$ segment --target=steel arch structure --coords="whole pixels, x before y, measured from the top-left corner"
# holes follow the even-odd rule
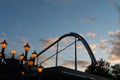
[[[89,45],[85,39],[80,35],[76,33],[72,32],[69,32],[71,33],[65,34],[57,39],[56,41],[47,47],[39,53],[38,53],[37,57],[38,57],[47,50],[54,45],[64,38],[66,37],[70,37],[69,36],[75,37],[76,40],[77,38],[77,40],[82,42],[86,49],[90,57],[91,61],[91,65],[96,65],[97,63],[97,62],[93,53]],[[55,55],[57,55],[56,53]]]

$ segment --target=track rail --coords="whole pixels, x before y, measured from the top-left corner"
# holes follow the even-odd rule
[[[58,38],[58,40],[57,40],[46,48],[41,51],[37,56],[38,57],[42,54],[47,50],[57,43],[61,40],[66,37],[73,36],[71,37],[76,37],[74,38],[78,40],[76,41],[81,41],[85,47],[88,52],[89,55],[91,60],[91,65],[96,65],[97,63],[97,62],[91,49],[89,45],[85,39],[80,35],[76,33],[72,32],[69,33],[64,35]]]

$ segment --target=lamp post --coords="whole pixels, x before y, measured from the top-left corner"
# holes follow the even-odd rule
[[[37,56],[37,54],[35,50],[34,51],[32,54],[33,62],[34,65],[35,63],[35,59]]]
[[[39,65],[37,69],[38,73],[38,80],[41,80],[41,74],[43,70],[43,67],[40,63],[40,67]]]
[[[2,53],[0,53],[0,65],[2,62]]]
[[[40,74],[43,70],[43,66],[41,64],[37,69]]]
[[[24,57],[24,53],[22,53],[19,58],[20,58],[21,64],[23,64]]]
[[[7,47],[8,44],[7,43],[5,39],[2,43],[1,41],[1,49],[2,47],[1,55],[1,57],[2,55],[1,60],[4,59],[5,61],[5,56],[4,52],[6,47]],[[4,61],[3,60],[3,62],[4,62]]]
[[[27,62],[27,56],[28,52],[30,49],[30,45],[27,43],[24,47],[25,53],[25,57],[24,58],[26,64]]]
[[[31,56],[30,59],[29,59],[27,64],[29,65],[27,66],[33,66],[33,62],[34,64],[33,59]]]
[[[12,50],[11,53],[12,55],[12,59],[14,59],[14,55],[17,53],[16,50]]]
[[[10,79],[16,80],[17,78],[19,79],[17,76],[22,77],[20,78],[22,80],[23,77],[23,79],[26,78],[31,79],[27,77],[37,77],[38,73],[38,72],[35,71],[39,70],[37,71],[42,72],[43,69],[40,65],[39,67],[35,65],[35,59],[37,56],[37,54],[35,50],[34,51],[32,54],[32,58],[31,56],[30,59],[27,59],[28,55],[28,51],[30,50],[30,45],[28,43],[25,45],[24,46],[25,53],[23,53],[19,56],[19,60],[17,59],[15,59],[15,54],[18,52],[15,50],[11,50],[10,52],[12,56],[11,58],[5,58],[5,53],[4,55],[5,48],[6,48],[8,44],[7,43],[5,39],[4,41],[0,43],[1,47],[0,58],[0,66],[2,67],[0,70],[0,75],[3,74],[2,77],[3,80],[5,77],[5,80],[8,79],[12,80]],[[6,66],[1,66],[2,65],[8,65]],[[7,69],[8,70],[5,70],[3,69]],[[3,70],[3,71],[2,73],[2,68]],[[17,74],[19,73],[20,75]],[[1,80],[1,75],[0,78]],[[17,71],[19,72],[16,72]]]

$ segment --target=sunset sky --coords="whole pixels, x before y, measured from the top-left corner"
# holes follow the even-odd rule
[[[5,38],[7,41],[8,45],[5,51],[6,55],[8,56],[12,56],[8,53],[13,49],[17,50],[17,54],[19,55],[24,52],[23,46],[24,46],[26,42],[29,42],[31,48],[29,52],[29,56],[35,49],[37,53],[38,53],[46,47],[52,43],[58,38],[63,35],[70,32],[74,32],[79,34],[84,37],[85,40],[87,41],[91,48],[97,60],[100,60],[100,58],[104,58],[103,59],[108,61],[112,64],[119,63],[120,61],[120,0],[0,0],[0,42],[2,42]],[[81,58],[78,62],[80,68],[84,68],[86,65],[90,63],[88,59],[88,55],[85,49],[81,43],[77,45],[78,47],[78,59]],[[71,47],[61,54],[62,58],[59,58],[61,65],[68,66],[73,66],[74,62],[74,56],[70,52],[72,52],[73,53]],[[61,47],[62,47],[70,41],[72,40],[71,38],[67,38],[62,41],[61,42]],[[53,53],[50,52],[56,50],[54,49],[50,49],[45,56],[40,58],[42,59],[45,58],[49,55]],[[52,63],[47,63],[45,65],[49,65]],[[54,57],[51,61],[51,62],[54,61]],[[69,52],[69,54],[68,56],[67,52]],[[83,60],[85,59],[86,61]]]

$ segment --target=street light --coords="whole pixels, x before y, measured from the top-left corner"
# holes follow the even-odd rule
[[[32,52],[32,57],[35,58],[37,57],[37,52],[34,50],[33,54]]]
[[[14,55],[17,53],[16,50],[11,50],[12,58],[13,59],[14,59]]]
[[[2,53],[0,53],[0,65],[2,61]]]
[[[43,68],[40,66],[39,68],[36,64],[35,66],[35,59],[37,56],[37,54],[35,50],[34,51],[31,56],[33,56],[29,58],[31,59],[27,59],[28,55],[28,51],[30,50],[30,45],[28,43],[25,45],[24,46],[25,53],[22,53],[19,57],[19,61],[18,59],[14,59],[15,57],[16,52],[17,54],[16,50],[11,50],[10,52],[12,56],[11,58],[5,58],[5,53],[4,55],[5,48],[6,48],[8,44],[7,43],[5,39],[4,41],[0,43],[1,49],[2,47],[0,54],[0,63],[1,69],[1,71],[3,67],[6,67],[4,69],[8,68],[7,69],[8,73],[9,71],[12,72],[7,74],[10,74],[6,76],[13,76],[11,78],[18,79],[13,77],[17,77],[18,75],[18,73],[19,73],[22,78],[21,79],[26,77],[27,79],[26,75],[27,76],[29,77],[29,73],[31,76],[32,72],[36,72],[35,75],[35,76],[38,75],[37,69],[39,72],[42,72]],[[6,66],[1,66],[2,65],[8,65]],[[7,70],[2,70],[5,71]],[[16,72],[17,70],[18,72]]]
[[[35,64],[35,59],[37,56],[37,54],[35,50],[34,51],[32,54],[32,56],[34,64]]]
[[[1,56],[2,56],[1,59],[2,61],[2,57],[5,61],[5,56],[4,52],[6,47],[7,47],[8,44],[7,43],[5,39],[2,43],[1,41],[1,49],[2,47]]]
[[[41,64],[37,69],[40,74],[43,70],[43,66]]]
[[[8,44],[7,43],[5,39],[2,43],[1,41],[1,45],[2,49],[5,49],[6,48]]]
[[[24,53],[22,53],[19,58],[20,58],[21,64],[23,64],[24,57]]]
[[[25,63],[27,63],[27,56],[28,52],[30,49],[30,45],[28,43],[24,46],[25,54],[25,59],[24,57]]]
[[[31,56],[30,58],[27,63],[28,63],[28,66],[33,66],[34,62],[33,63],[33,58]]]

